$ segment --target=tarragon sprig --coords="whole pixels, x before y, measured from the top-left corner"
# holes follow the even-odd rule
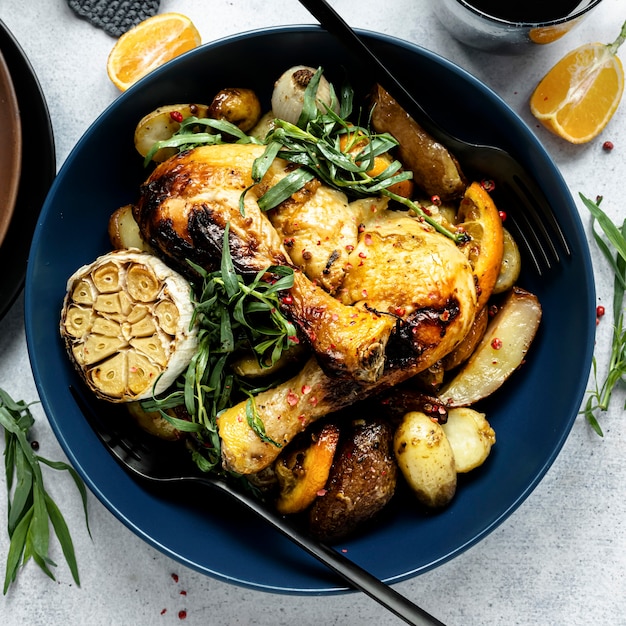
[[[224,143],[224,135],[229,136],[229,143],[260,143],[255,138],[244,133],[235,125],[227,121],[210,118],[201,118],[190,116],[181,121],[178,129],[171,137],[154,143],[144,159],[144,166],[148,165],[156,153],[163,148],[173,148],[180,152],[201,145],[212,145]],[[199,132],[202,128],[206,132]]]
[[[190,261],[191,266],[201,279],[195,287],[195,309],[191,324],[199,324],[199,345],[187,369],[177,383],[177,389],[164,398],[143,402],[145,410],[160,410],[165,418],[183,431],[193,433],[207,444],[195,453],[194,460],[205,471],[219,470],[221,445],[217,430],[217,417],[219,412],[231,405],[234,398],[248,396],[247,418],[252,428],[263,441],[271,442],[254,407],[253,393],[260,389],[248,390],[229,368],[233,357],[238,351],[247,350],[256,354],[260,364],[270,366],[276,363],[284,351],[297,343],[296,328],[281,312],[281,293],[289,290],[293,285],[293,269],[283,266],[272,266],[259,272],[248,282],[234,268],[228,244],[228,224],[224,234],[224,243],[220,269],[210,273]],[[191,422],[171,417],[165,410],[182,405],[191,418]]]
[[[75,582],[80,585],[79,574],[71,535],[61,512],[45,488],[41,464],[56,470],[67,470],[75,482],[81,496],[88,531],[87,493],[84,484],[74,469],[64,462],[51,461],[36,454],[29,440],[29,432],[35,421],[28,405],[22,401],[15,401],[4,391],[0,389],[0,424],[3,428],[5,440],[5,466],[8,500],[8,520],[7,525],[10,542],[7,558],[3,593],[6,594],[10,586],[16,579],[19,569],[31,559],[54,581],[54,576],[50,568],[57,565],[48,557],[51,523]]]
[[[601,197],[596,198],[596,203],[580,194],[581,199],[592,215],[592,232],[596,243],[614,271],[613,294],[613,314],[614,324],[611,342],[611,352],[606,376],[601,384],[598,379],[595,355],[592,361],[592,371],[595,385],[591,390],[582,412],[591,426],[598,435],[603,436],[603,432],[596,416],[597,412],[608,410],[614,389],[626,376],[626,330],[624,326],[624,297],[626,290],[626,219],[619,228],[600,208]],[[606,237],[606,241],[595,228],[596,223],[600,228]]]
[[[354,197],[367,197],[385,195],[405,205],[416,215],[441,233],[459,244],[466,240],[465,234],[450,231],[424,211],[419,204],[390,192],[389,188],[395,184],[412,178],[412,172],[402,170],[402,164],[397,160],[392,161],[386,169],[373,176],[369,173],[376,157],[389,152],[398,145],[398,141],[388,133],[373,133],[368,125],[348,122],[352,114],[353,90],[348,84],[343,87],[339,113],[334,112],[336,97],[331,87],[331,104],[324,104],[322,111],[317,105],[316,95],[323,68],[318,69],[305,89],[303,109],[296,125],[280,119],[274,120],[274,129],[265,137],[266,151],[255,162],[252,172],[253,183],[259,183],[277,156],[300,167],[290,173],[259,198],[258,203],[261,210],[268,210],[277,206],[315,177],[332,187],[341,190]]]

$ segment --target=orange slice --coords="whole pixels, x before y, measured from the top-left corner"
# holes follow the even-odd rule
[[[120,37],[109,54],[107,62],[107,73],[110,79],[122,92],[143,76],[171,59],[198,46],[201,42],[200,34],[188,16],[178,13],[170,12],[155,15],[143,21]]]
[[[547,129],[566,140],[575,144],[585,143],[596,137],[605,127],[617,109],[622,97],[624,86],[624,73],[622,64],[616,53],[619,47],[626,37],[626,22],[619,36],[612,44],[591,43],[581,46],[566,55],[550,70],[537,86],[530,99],[530,111]]]
[[[279,457],[274,467],[279,487],[279,493],[276,503],[277,510],[282,514],[293,514],[305,510],[315,499],[326,485],[338,443],[340,434],[339,428],[333,424],[326,424],[312,442],[303,448],[298,448]]]
[[[366,138],[360,139],[361,134],[357,135],[354,133],[346,133],[339,138],[339,146],[341,151],[352,156],[356,156],[360,151],[366,147],[368,141]],[[388,152],[374,157],[372,166],[366,173],[368,176],[375,177],[382,173],[391,164],[393,160]],[[403,180],[388,187],[389,191],[401,197],[411,198],[414,190],[414,183],[412,179]]]
[[[481,309],[486,303],[492,293],[500,272],[504,250],[504,237],[501,217],[496,206],[488,192],[478,182],[473,182],[467,189],[461,202],[457,216],[458,228],[469,234],[470,240],[460,247],[467,256],[476,278],[478,299],[477,310]]]

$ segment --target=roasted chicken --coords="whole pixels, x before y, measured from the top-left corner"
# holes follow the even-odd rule
[[[391,210],[383,198],[349,202],[343,193],[331,191],[316,180],[267,215],[259,209],[257,199],[292,167],[278,158],[260,183],[252,187],[251,167],[264,148],[253,145],[228,144],[195,148],[159,165],[143,187],[134,215],[144,237],[153,248],[183,269],[188,258],[210,269],[219,265],[225,228],[229,224],[229,245],[234,264],[242,274],[256,273],[272,265],[288,265],[295,269],[294,285],[283,307],[312,347],[314,356],[291,381],[256,396],[256,408],[268,436],[282,447],[314,420],[415,375],[441,359],[460,343],[472,325],[476,310],[476,291],[472,267],[453,242],[405,211]],[[223,412],[218,421],[225,465],[232,471],[249,474],[269,466],[281,449],[272,443],[264,443],[247,423],[245,401]],[[242,191],[250,187],[242,213],[239,203]]]
[[[188,259],[207,269],[219,268],[225,228],[229,224],[229,246],[234,265],[241,274],[255,274],[274,265],[293,266],[282,240],[264,212],[259,209],[257,201],[263,189],[273,184],[289,170],[287,163],[278,159],[261,184],[253,188],[246,194],[244,212],[240,210],[239,202],[242,192],[253,184],[251,172],[254,159],[262,154],[264,147],[248,144],[223,144],[199,147],[180,154],[159,165],[143,186],[134,215],[144,238],[155,250],[183,273],[189,273]],[[385,347],[395,325],[395,319],[361,307],[347,307],[306,277],[305,273],[296,270],[289,313],[328,371],[336,375],[371,381],[380,377],[384,364]]]

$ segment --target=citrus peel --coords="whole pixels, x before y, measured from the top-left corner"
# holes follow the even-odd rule
[[[480,183],[474,181],[467,189],[461,202],[457,216],[457,228],[469,235],[469,241],[459,247],[467,257],[474,273],[477,286],[477,311],[484,306],[491,295],[499,275],[503,257],[504,239],[502,220],[493,199]]]

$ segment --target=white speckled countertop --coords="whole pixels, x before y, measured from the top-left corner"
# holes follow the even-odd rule
[[[602,423],[606,435],[600,439],[579,417],[559,457],[539,486],[513,515],[485,539],[450,562],[395,587],[449,626],[626,624],[626,493],[624,393],[618,392]],[[353,593],[323,598],[277,595],[243,589],[203,576],[172,561],[131,533],[94,497],[89,498],[92,538],[86,533],[80,500],[75,491],[52,481],[50,490],[66,517],[76,545],[82,584],[76,587],[56,545],[51,556],[58,564],[55,583],[31,563],[20,573],[18,581],[0,601],[0,623],[6,626],[28,625],[39,626],[129,624],[143,626],[159,624],[283,626],[288,624],[321,625],[396,624],[400,621],[363,595]],[[564,53],[584,42],[613,40],[626,16],[625,0],[605,0],[593,16],[558,43],[536,48],[523,56],[500,56],[471,51],[449,38],[423,0],[397,0],[387,3],[358,0],[334,0],[333,5],[352,25],[397,36],[438,52],[483,80],[510,104],[537,134],[559,166],[573,194],[604,195],[603,208],[615,218],[624,218],[626,133],[626,112],[623,105],[601,137],[586,146],[571,146],[538,128],[527,108],[529,94],[540,78]],[[1,0],[0,17],[25,49],[41,83],[51,113],[59,167],[86,128],[119,93],[106,77],[106,58],[115,40],[73,14],[64,0]],[[296,1],[276,3],[258,0],[161,0],[161,11],[177,10],[191,17],[206,42],[234,33],[270,26],[315,22]],[[34,402],[37,397],[27,354],[23,321],[23,302],[20,298],[0,323],[0,386],[15,398]],[[65,458],[40,408],[35,406],[36,432],[44,456],[55,459]],[[596,273],[598,301],[610,309],[612,278],[589,236]],[[606,366],[612,324],[608,314],[598,328],[596,353],[601,372]],[[4,568],[8,542],[5,529],[0,533],[0,559]],[[0,524],[5,528],[6,497],[0,497]],[[601,150],[604,139],[615,143],[612,153]],[[588,232],[589,220],[583,205],[578,205]],[[4,489],[4,473],[0,471],[0,487]],[[186,611],[184,622],[178,611]]]

